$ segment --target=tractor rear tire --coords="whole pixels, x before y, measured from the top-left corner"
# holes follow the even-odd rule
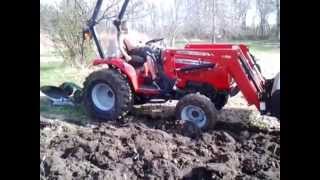
[[[176,107],[176,118],[179,120],[188,121],[194,123],[199,129],[204,130],[213,129],[215,126],[217,119],[217,114],[218,112],[214,104],[209,98],[204,95],[200,94],[196,94],[192,93],[185,96],[179,101]]]
[[[132,93],[131,88],[127,80],[120,72],[115,69],[101,69],[103,70],[96,71],[90,74],[86,79],[84,83],[83,98],[83,104],[88,114],[93,118],[101,120],[110,121],[117,120],[122,118],[131,110],[133,103],[133,97]]]

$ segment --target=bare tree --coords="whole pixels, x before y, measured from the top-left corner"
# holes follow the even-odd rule
[[[65,63],[79,66],[85,63],[85,59],[92,51],[92,47],[88,44],[82,41],[82,30],[89,16],[89,9],[88,4],[82,1],[76,1],[64,0],[56,7],[50,7],[55,11],[50,19],[51,26],[48,30],[49,36],[54,43],[55,48],[58,52],[64,59]]]
[[[266,38],[267,34],[267,32],[269,29],[269,24],[267,19],[269,14],[275,10],[275,4],[274,6],[275,1],[273,0],[257,0],[256,2],[258,13],[260,18],[259,33],[261,38]]]
[[[159,24],[157,22],[158,18],[160,18],[158,14],[157,8],[156,8],[154,4],[152,4],[151,7],[152,11],[150,11],[150,16],[149,14],[150,20],[150,25],[149,23],[150,28],[147,29],[153,33],[153,34],[157,34],[157,31],[156,31],[158,27]]]
[[[191,14],[190,15],[186,21],[182,23],[182,29],[181,33],[188,37],[193,38],[198,35],[201,34],[202,28],[202,16],[201,2],[198,0],[188,0],[184,1],[181,1],[181,3],[184,3],[184,9],[187,13]],[[202,3],[205,2],[207,1],[203,1]]]
[[[124,18],[129,21],[133,29],[154,37],[165,37],[171,46],[176,45],[176,39],[195,39],[210,40],[213,42],[238,38],[246,37],[255,38],[256,34],[262,38],[269,36],[269,27],[268,16],[277,9],[277,35],[279,38],[280,22],[280,0],[255,0],[257,13],[260,20],[257,33],[254,24],[248,25],[246,21],[248,12],[250,5],[253,0],[175,0],[164,2],[159,0],[156,5],[144,0],[130,1]],[[73,64],[80,63],[85,63],[85,59],[89,59],[88,56],[94,52],[90,42],[82,42],[82,28],[92,13],[95,1],[92,1],[92,4],[88,4],[86,0],[62,0],[58,7],[51,7],[41,6],[40,11],[40,19],[41,29],[49,32],[51,39],[55,42],[56,48],[65,59]],[[106,19],[105,23],[100,24],[96,27],[97,33],[102,32],[113,27],[111,19],[116,17],[122,4],[123,0],[105,0],[98,18],[99,20]],[[107,36],[108,32],[103,35]]]
[[[88,60],[89,60],[95,56],[94,48],[92,42],[84,40],[82,36],[82,31],[92,14],[95,3],[94,1],[90,4],[84,0],[62,0],[59,4],[47,6],[41,5],[40,14],[40,29],[44,31],[48,34],[54,45],[54,47],[58,54],[63,58],[65,63],[80,67],[87,64]],[[99,21],[116,17],[116,7],[120,1],[118,0],[111,0],[106,2],[103,7],[104,7],[100,13],[96,21]],[[102,27],[97,26],[97,32]]]
[[[171,18],[168,18],[165,26],[167,34],[166,34],[169,40],[170,47],[175,45],[175,40],[178,34],[181,27],[184,23],[186,20],[186,16],[183,10],[185,4],[183,4],[183,0],[173,0],[172,5],[172,7],[167,11],[167,16]]]
[[[234,4],[236,8],[237,18],[241,24],[241,29],[245,31],[246,29],[246,23],[247,13],[250,7],[250,1],[248,0],[235,0]]]
[[[211,8],[212,14],[212,42],[214,43],[216,42],[216,38],[215,33],[216,23],[215,19],[216,17],[216,13],[215,8],[216,10],[215,3],[216,5],[216,0],[212,0],[212,10]]]
[[[280,0],[276,0],[277,12],[277,37],[279,41],[280,39]]]

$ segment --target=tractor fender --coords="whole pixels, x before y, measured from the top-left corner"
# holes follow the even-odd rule
[[[121,73],[125,74],[128,78],[130,82],[129,82],[132,86],[135,92],[138,88],[138,78],[135,70],[133,66],[127,63],[123,60],[119,58],[113,58],[111,59],[97,59],[93,61],[93,65],[96,66],[96,65],[100,65],[104,64],[109,65],[118,69],[122,72]]]

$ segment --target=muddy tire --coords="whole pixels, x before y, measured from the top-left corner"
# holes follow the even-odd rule
[[[92,73],[87,77],[84,83],[83,100],[83,104],[88,114],[93,118],[107,121],[120,119],[124,116],[131,110],[133,102],[132,94],[130,86],[128,82],[124,76],[118,71],[114,69],[104,69]]]
[[[194,94],[189,94],[183,97],[178,103],[176,107],[176,118],[179,120],[188,121],[193,122],[196,126],[202,130],[213,129],[216,123],[217,119],[217,114],[218,112],[211,100],[207,97],[201,94],[196,94],[192,93]]]

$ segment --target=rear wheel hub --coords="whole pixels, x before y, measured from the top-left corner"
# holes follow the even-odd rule
[[[101,110],[103,111],[107,111],[113,108],[115,104],[115,94],[111,87],[108,84],[104,83],[98,83],[93,87],[91,95],[92,96],[92,100],[95,106]]]

